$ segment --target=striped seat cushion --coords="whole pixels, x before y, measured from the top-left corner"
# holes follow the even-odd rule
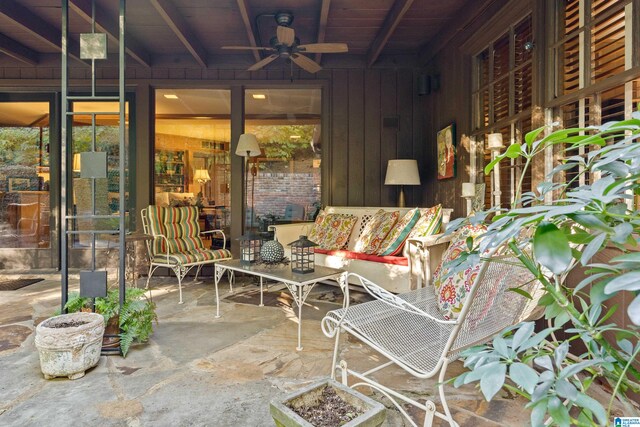
[[[158,238],[153,241],[153,250],[154,254],[165,254],[167,251],[171,254],[178,254],[203,249],[204,245],[199,235],[200,231],[198,220],[198,208],[194,206],[182,207],[163,207],[151,205],[148,209],[148,215],[150,228],[153,236],[164,235],[167,239]]]
[[[226,249],[196,249],[196,250],[180,253],[175,253],[169,254],[169,262],[173,264],[180,264],[184,265],[189,264],[206,261],[212,261],[231,258],[231,252]],[[154,257],[154,262],[159,263],[167,263],[167,256],[158,254]]]

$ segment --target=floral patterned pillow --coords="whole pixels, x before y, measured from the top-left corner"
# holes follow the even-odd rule
[[[390,211],[388,212],[381,209],[377,212],[376,212],[366,224],[354,247],[354,252],[369,254],[376,254],[385,238],[392,229],[398,220],[399,215],[399,211]]]
[[[416,238],[425,237],[438,233],[441,227],[442,221],[442,210],[441,205],[437,205],[427,209],[420,209],[421,216],[409,234],[408,239],[412,239]]]
[[[320,248],[327,250],[336,250],[343,249],[348,243],[350,235],[357,220],[356,215],[340,214],[324,214],[320,225],[316,227],[320,215],[319,214],[314,227],[308,237],[308,239],[318,244]]]
[[[326,214],[324,210],[321,210],[318,214],[310,231],[307,237],[310,241],[320,244],[319,236],[321,232],[323,224]]]
[[[440,264],[434,274],[433,280],[438,306],[445,319],[456,319],[459,315],[466,301],[468,295],[480,269],[480,264],[475,265],[464,270],[450,275],[448,274],[450,270],[445,264],[455,259],[463,252],[467,250],[467,245],[466,240],[469,236],[474,238],[486,232],[486,227],[482,225],[475,226],[467,225],[459,230],[454,237],[450,245],[444,253]]]
[[[389,233],[382,243],[378,252],[379,255],[384,256],[391,256],[401,253],[405,242],[413,228],[420,218],[421,216],[419,208],[415,208],[407,212],[398,222]]]

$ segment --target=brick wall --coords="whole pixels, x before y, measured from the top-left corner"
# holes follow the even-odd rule
[[[262,216],[266,214],[273,214],[281,218],[284,217],[286,206],[290,204],[300,205],[304,208],[316,201],[320,202],[320,174],[319,169],[315,169],[313,173],[259,172],[256,177],[255,186],[254,204],[256,216]],[[249,199],[251,195],[251,188],[249,188],[248,193]],[[247,205],[250,206],[250,199]]]

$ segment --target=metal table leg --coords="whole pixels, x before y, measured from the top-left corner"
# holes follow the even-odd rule
[[[220,280],[226,269],[218,264],[216,264],[215,267],[214,274],[215,278],[214,281],[215,285],[216,301],[216,318],[220,318],[219,307],[219,298],[218,285]]]

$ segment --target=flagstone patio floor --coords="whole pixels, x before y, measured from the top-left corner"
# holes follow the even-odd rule
[[[197,283],[187,279],[184,289],[184,304],[178,305],[176,278],[153,278],[152,298],[157,304],[158,323],[149,343],[133,345],[126,359],[119,356],[102,356],[97,366],[77,380],[60,379],[45,380],[40,372],[38,354],[34,346],[34,326],[54,313],[60,302],[60,276],[50,275],[46,280],[18,290],[0,292],[0,426],[58,426],[81,425],[108,426],[274,426],[269,413],[269,401],[329,375],[333,341],[322,334],[320,324],[324,313],[341,305],[343,296],[338,288],[327,285],[315,286],[303,310],[302,339],[303,351],[296,351],[297,318],[288,292],[275,285],[265,297],[265,307],[259,307],[258,288],[251,277],[239,277],[232,296],[226,279],[221,284],[221,318],[215,319],[215,296],[212,278],[206,277]],[[501,396],[490,403],[483,401],[478,390],[470,386],[459,389],[448,388],[449,401],[459,426],[513,426],[528,425],[529,416],[522,399]],[[383,371],[386,384],[420,397],[437,397],[436,380],[418,380],[397,369]],[[379,357],[352,338],[343,337],[342,353],[352,366],[365,367]],[[372,396],[389,407],[385,426],[404,426],[405,421],[390,403],[376,394]],[[463,369],[459,361],[449,368],[450,376]],[[352,293],[359,301],[367,298],[365,294]]]

